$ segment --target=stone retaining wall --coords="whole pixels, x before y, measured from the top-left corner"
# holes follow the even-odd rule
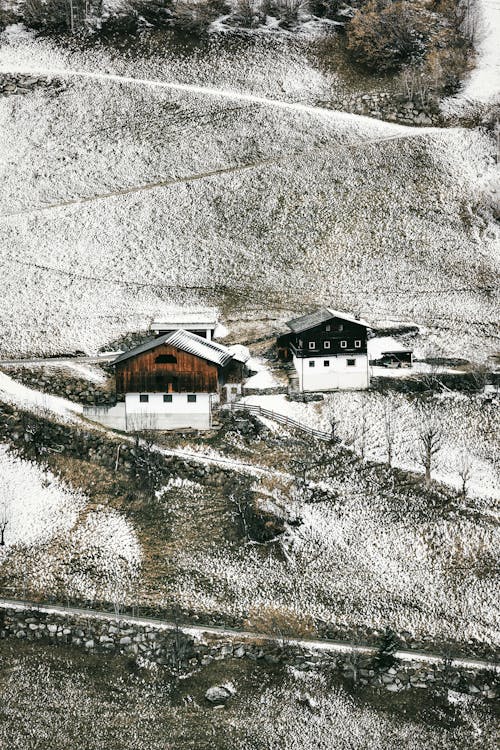
[[[145,625],[119,618],[107,620],[61,613],[46,613],[34,609],[20,610],[0,606],[0,638],[10,638],[53,645],[63,644],[98,654],[119,654],[143,663],[149,662],[177,671],[203,667],[213,661],[231,658],[245,658],[269,664],[288,664],[306,670],[324,668],[337,671],[347,680],[396,692],[407,690],[452,687],[473,696],[494,700],[500,693],[499,677],[494,672],[455,668],[444,662],[437,664],[422,662],[400,661],[388,670],[380,671],[374,670],[371,655],[327,653],[266,639],[258,636],[254,639],[230,638],[225,634],[220,636],[205,634],[195,638],[179,629],[168,629],[158,623]]]
[[[25,94],[37,89],[41,89],[47,91],[63,91],[68,85],[60,79],[52,78],[45,76],[31,76],[23,74],[2,73],[0,76],[0,95]]]
[[[114,379],[102,384],[96,383],[82,378],[74,377],[62,368],[53,369],[41,367],[26,367],[4,366],[3,370],[7,375],[29,387],[42,392],[57,396],[63,397],[84,405],[111,405],[115,403],[116,397],[114,386]]]

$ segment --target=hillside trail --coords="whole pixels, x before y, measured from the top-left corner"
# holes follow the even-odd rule
[[[288,645],[307,650],[315,651],[373,655],[377,648],[351,642],[326,639],[283,637],[259,632],[221,626],[190,625],[157,618],[150,618],[106,611],[60,605],[40,604],[12,599],[0,598],[0,608],[42,612],[41,613],[71,615],[109,621],[122,621],[144,627],[152,627],[164,630],[180,630],[196,639],[202,639],[207,636],[221,636],[229,639],[248,640],[258,639],[271,643],[283,641]],[[449,655],[406,649],[401,649],[395,652],[394,656],[402,661],[421,662],[432,664],[442,664],[449,661]],[[450,666],[455,668],[492,671],[500,674],[500,663],[482,659],[458,657],[451,660]]]
[[[168,177],[162,180],[130,186],[88,196],[78,197],[34,207],[0,214],[0,219],[5,219],[27,215],[37,214],[50,210],[91,203],[183,184],[187,184],[221,176],[245,172],[272,165],[278,165],[289,160],[318,153],[330,154],[350,150],[361,149],[394,141],[413,139],[442,132],[441,128],[409,128],[404,132],[396,132],[390,135],[366,139],[362,139],[356,143],[345,143],[328,146],[322,145],[310,148],[288,152],[275,156],[240,164],[231,165],[188,175],[177,177]],[[338,115],[347,114],[334,110],[324,110]],[[243,96],[238,93],[233,96]],[[290,103],[289,107],[295,106]],[[356,115],[352,117],[362,117]],[[402,128],[405,126],[396,126]]]

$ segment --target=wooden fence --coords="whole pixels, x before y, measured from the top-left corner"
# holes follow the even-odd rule
[[[243,403],[232,403],[227,406],[234,412],[239,411],[245,411],[271,419],[279,423],[299,430],[318,439],[330,442],[332,441],[332,433],[323,431],[312,428],[282,414],[269,410],[257,405],[251,405]]]

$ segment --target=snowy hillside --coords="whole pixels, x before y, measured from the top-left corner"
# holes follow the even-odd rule
[[[0,348],[5,354],[99,348],[124,331],[142,329],[170,302],[193,301],[260,314],[277,307],[300,309],[321,302],[361,311],[366,317],[417,321],[432,328],[433,351],[482,360],[495,350],[493,279],[496,271],[497,234],[490,217],[492,149],[489,138],[475,131],[406,128],[312,106],[328,89],[329,81],[302,59],[282,57],[270,68],[267,56],[232,60],[222,54],[213,66],[192,59],[126,60],[69,55],[46,43],[8,37],[0,51],[0,70],[70,71],[68,88],[59,98],[39,93],[1,99],[0,122],[10,148],[0,156],[3,189],[0,207],[1,258],[4,293],[0,302]],[[140,84],[99,76],[99,70],[148,79]]]
[[[115,511],[101,507],[88,509],[89,499],[65,485],[50,472],[32,463],[18,458],[0,444],[0,524],[4,525],[4,546],[0,547],[0,580],[3,594],[8,595],[15,581],[20,588],[28,582],[30,587],[56,596],[61,590],[71,596],[85,598],[100,597],[121,600],[135,579],[141,559],[141,551],[134,531],[129,522]]]

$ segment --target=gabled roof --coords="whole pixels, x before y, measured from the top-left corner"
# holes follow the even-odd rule
[[[164,330],[169,331],[183,329],[188,329],[197,328],[201,329],[208,328],[214,329],[218,321],[218,315],[217,310],[213,308],[193,309],[187,310],[179,308],[164,311],[162,318],[156,318],[151,325],[152,330]]]
[[[366,328],[370,327],[366,321],[356,318],[354,315],[329,308],[324,307],[312,313],[290,320],[286,324],[291,331],[295,333],[299,333],[317,326],[324,322],[337,318],[355,323]]]
[[[224,366],[230,362],[233,358],[233,354],[229,351],[227,347],[215,342],[207,340],[191,332],[181,329],[167,333],[159,337],[151,339],[136,347],[128,351],[121,354],[114,360],[113,364],[117,364],[156,348],[161,345],[168,344],[180,350],[214,363],[220,366]]]

